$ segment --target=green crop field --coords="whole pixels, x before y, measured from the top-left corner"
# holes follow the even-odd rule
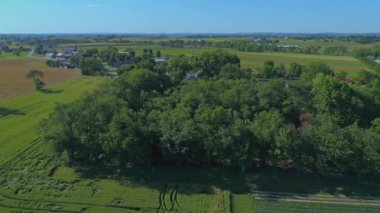
[[[16,56],[14,53],[10,53],[2,52],[0,55],[0,60],[23,60],[28,59],[28,52],[24,52],[26,51],[20,53],[20,56]]]
[[[169,210],[160,212],[216,212],[228,213],[253,212],[306,212],[306,208],[314,208],[326,212],[341,212],[332,210],[356,210],[350,212],[380,212],[379,206],[327,204],[321,203],[314,204],[284,201],[276,202],[269,200],[256,200],[253,195],[254,191],[278,191],[283,192],[306,193],[310,194],[309,200],[320,194],[327,195],[342,195],[348,197],[360,198],[365,205],[365,196],[380,196],[380,184],[355,178],[321,178],[313,176],[300,175],[292,172],[269,171],[246,173],[240,173],[235,170],[207,168],[149,167],[137,167],[127,166],[123,169],[103,168],[96,165],[83,167],[79,165],[72,167],[65,164],[61,157],[56,155],[51,145],[43,140],[38,133],[38,125],[42,119],[47,117],[57,103],[69,103],[77,98],[82,94],[93,89],[98,85],[109,80],[103,78],[87,77],[79,77],[52,87],[49,93],[36,92],[20,96],[0,102],[0,212],[156,212],[160,205],[159,199],[161,190],[167,186],[166,195],[162,199],[162,207]],[[178,196],[175,203],[172,196],[178,192]],[[380,203],[377,199],[371,202]]]

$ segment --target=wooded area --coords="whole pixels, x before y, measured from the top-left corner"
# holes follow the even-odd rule
[[[234,167],[244,170],[256,167],[263,168],[267,167],[296,168],[301,172],[325,175],[337,174],[352,174],[378,177],[380,169],[380,82],[375,74],[353,83],[347,83],[341,75],[337,75],[327,66],[318,62],[305,66],[294,64],[289,66],[277,65],[270,61],[266,61],[259,73],[254,73],[250,70],[241,68],[239,58],[227,52],[220,50],[189,58],[179,57],[163,64],[157,64],[148,57],[126,68],[119,69],[120,78],[102,86],[69,105],[58,105],[54,113],[41,123],[41,131],[47,140],[54,143],[57,151],[66,155],[68,163],[96,163],[122,167],[127,164],[140,165],[165,164]],[[195,81],[186,80],[186,72],[199,71],[199,79]]]

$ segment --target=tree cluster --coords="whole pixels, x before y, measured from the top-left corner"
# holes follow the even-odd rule
[[[123,167],[127,164],[141,164],[145,165],[160,164],[236,167],[243,171],[255,167],[293,167],[302,172],[310,172],[326,175],[337,173],[376,176],[380,173],[380,82],[377,76],[372,78],[363,86],[350,84],[336,77],[325,64],[315,63],[304,67],[296,64],[291,65],[288,72],[301,77],[298,79],[288,80],[277,75],[268,75],[265,82],[258,80],[250,70],[241,69],[239,57],[223,51],[217,51],[190,58],[181,57],[172,60],[167,64],[135,65],[131,70],[127,70],[117,79],[84,96],[72,104],[58,105],[54,113],[40,125],[46,139],[54,144],[58,152],[67,154],[70,162],[96,163]],[[183,72],[196,69],[202,72],[201,80],[188,82],[183,80]],[[267,61],[263,66],[272,73],[276,66]]]

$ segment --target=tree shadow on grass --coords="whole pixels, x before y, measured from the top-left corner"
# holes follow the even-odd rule
[[[236,193],[248,193],[250,189],[245,180],[246,176],[245,174],[237,172],[234,170],[224,169],[188,167],[184,168],[168,166],[152,166],[150,167],[130,167],[119,170],[115,170],[111,168],[89,167],[77,169],[77,171],[81,177],[93,179],[94,178],[100,179],[107,178],[116,179],[122,184],[130,185],[131,184],[143,186],[160,190],[166,184],[179,184],[181,193],[188,194],[208,194],[212,193],[214,187],[216,187]]]
[[[367,197],[380,197],[380,181],[376,179],[370,179],[362,177],[345,175],[341,175],[326,177],[315,175],[310,175],[300,174],[295,171],[289,170],[287,171],[268,171],[260,172],[252,181],[255,186],[255,190],[260,191],[266,191],[284,193],[296,193],[312,195],[323,193],[323,194],[338,195],[344,195],[348,197],[362,199],[370,199]]]
[[[1,118],[12,115],[23,115],[26,114],[18,110],[12,109],[1,107],[0,108],[0,118]]]
[[[159,190],[166,184],[179,184],[181,193],[190,194],[207,193],[212,193],[212,187],[217,187],[223,190],[227,190],[236,194],[242,194],[251,193],[255,191],[262,191],[290,193],[299,193],[312,196],[316,194],[323,193],[334,195],[344,195],[348,197],[367,199],[368,196],[380,197],[380,182],[377,180],[368,180],[363,178],[357,177],[342,176],[338,177],[323,177],[315,175],[304,175],[291,170],[270,170],[250,171],[246,173],[242,173],[236,169],[197,168],[193,167],[184,168],[165,166],[137,167],[132,167],[119,170],[95,166],[77,169],[78,173],[84,178],[109,178],[118,180],[121,184],[134,185],[139,185]]]
[[[41,92],[48,94],[59,94],[63,92],[63,90],[57,90],[46,88],[44,89],[42,89]]]

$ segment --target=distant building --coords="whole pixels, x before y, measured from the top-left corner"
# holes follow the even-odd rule
[[[168,62],[167,61],[167,59],[160,58],[156,58],[155,61],[155,63],[160,64]]]
[[[54,49],[52,45],[45,44],[43,45],[42,46],[42,50],[41,48],[40,53],[50,53],[54,52]]]
[[[371,56],[367,56],[368,59],[371,60],[375,60],[376,58],[375,57],[370,55]]]
[[[254,39],[254,43],[258,44],[259,45],[264,45],[269,43],[271,42],[264,38],[257,38],[259,39]]]
[[[77,47],[67,47],[65,48],[64,48],[62,52],[65,58],[70,58],[68,57],[74,56],[79,54]]]
[[[379,58],[374,61],[379,64],[380,64],[380,58]]]
[[[67,69],[74,69],[75,67],[70,61],[64,60],[66,61],[61,61],[59,64],[60,67]]]
[[[60,52],[56,54],[56,59],[59,60],[64,60],[65,58],[63,53],[61,52]]]
[[[296,45],[278,45],[279,48],[297,48],[300,46]]]
[[[74,69],[75,67],[69,60],[62,58],[56,58],[57,66],[61,68],[70,69]]]
[[[194,81],[199,79],[199,73],[200,75],[201,71],[196,72],[194,71],[188,71],[190,72],[186,72],[186,75],[185,80],[188,81]]]
[[[46,53],[45,56],[46,59],[50,59],[53,58],[54,54],[55,53]]]
[[[62,52],[57,53],[56,58],[59,59],[67,59],[73,56],[78,55],[79,55],[79,52],[77,46],[73,47],[65,47],[62,51]]]

